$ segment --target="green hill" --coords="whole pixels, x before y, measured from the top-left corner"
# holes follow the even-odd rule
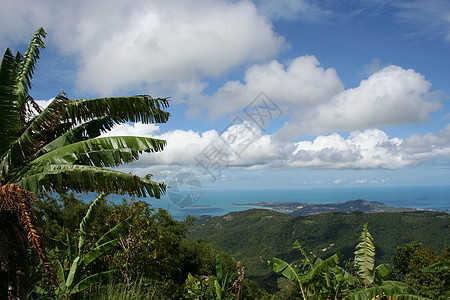
[[[448,214],[440,212],[365,213],[360,212],[344,213],[334,212],[303,216],[294,216],[264,209],[252,209],[247,211],[235,212],[219,217],[215,217],[198,223],[189,230],[188,238],[193,240],[202,239],[216,243],[220,248],[246,264],[249,277],[268,287],[267,283],[273,282],[276,276],[265,263],[269,259],[276,257],[289,261],[294,261],[300,257],[299,252],[291,250],[294,243],[297,239],[307,252],[311,252],[320,257],[327,257],[337,252],[343,253],[345,261],[353,259],[353,252],[364,223],[368,223],[376,248],[376,263],[390,262],[398,246],[402,246],[413,241],[421,242],[425,247],[431,246],[439,251],[450,245],[450,218]]]

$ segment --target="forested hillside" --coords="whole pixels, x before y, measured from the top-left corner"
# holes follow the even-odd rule
[[[297,260],[300,255],[298,251],[291,248],[297,239],[307,252],[312,252],[320,257],[327,257],[334,253],[339,252],[344,255],[344,260],[351,260],[363,224],[368,223],[373,237],[376,250],[376,258],[378,263],[391,262],[391,258],[395,255],[397,247],[415,241],[420,242],[426,247],[430,246],[440,251],[450,244],[450,218],[448,214],[436,212],[373,213],[326,213],[314,215],[297,217],[264,209],[254,209],[245,211],[231,213],[221,217],[212,218],[197,224],[188,231],[188,238],[193,240],[202,239],[213,242],[238,260],[242,260],[248,267],[248,275],[262,284],[270,282],[269,277],[276,277],[265,261],[276,257],[289,261]]]

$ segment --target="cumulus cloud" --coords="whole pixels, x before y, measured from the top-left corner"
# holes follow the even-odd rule
[[[440,108],[440,95],[431,91],[431,83],[421,74],[411,69],[404,69],[398,66],[390,65],[376,71],[354,88],[345,89],[336,71],[332,68],[324,69],[315,56],[302,56],[293,60],[286,66],[275,60],[267,64],[255,65],[247,69],[243,81],[230,81],[225,84],[212,96],[200,96],[190,102],[191,106],[190,113],[194,115],[206,110],[212,119],[220,118],[232,112],[244,109],[253,99],[258,94],[263,91],[279,106],[284,110],[289,121],[278,133],[277,138],[284,140],[296,139],[303,133],[323,134],[338,131],[346,131],[363,130],[383,126],[389,126],[424,122],[428,120],[430,113]]]
[[[278,61],[274,60],[266,64],[258,65],[254,65],[247,69],[243,81],[229,81],[219,89],[215,94],[210,97],[200,97],[195,100],[191,101],[191,112],[200,113],[205,108],[213,119],[222,117],[229,113],[243,109],[262,91],[266,93],[269,97],[281,107],[298,108],[304,108],[316,106],[327,101],[335,95],[343,90],[343,84],[337,75],[336,71],[332,68],[324,69],[315,56],[303,56],[295,59],[286,67]]]
[[[147,132],[147,136],[164,139],[168,142],[166,149],[160,153],[145,154],[138,162],[127,166],[142,173],[151,169],[179,172],[187,169],[194,170],[200,174],[209,174],[220,178],[221,171],[228,169],[243,169],[248,170],[293,168],[306,169],[399,169],[407,166],[419,164],[438,157],[445,157],[450,158],[450,124],[445,127],[438,136],[427,134],[422,136],[414,135],[404,139],[395,137],[391,138],[383,131],[378,129],[370,129],[363,131],[354,131],[347,138],[336,133],[319,136],[311,141],[289,142],[283,143],[274,139],[272,135],[262,134],[260,128],[246,121],[231,126],[221,134],[213,130],[202,132],[187,131],[177,130],[159,134],[157,126],[151,126],[146,130],[140,130],[141,135]],[[377,180],[366,179],[354,183],[385,183],[388,179]],[[124,133],[132,127],[126,125],[122,131],[117,128],[116,132]],[[335,184],[343,183],[344,179],[336,179]]]
[[[346,139],[336,133],[326,136],[319,136],[313,141],[305,141],[296,143],[296,149],[293,154],[290,165],[297,167],[324,168],[343,169],[347,168],[352,169],[363,169],[378,168],[395,169],[403,167],[408,164],[401,155],[399,148],[402,142],[400,138],[394,138],[390,139],[383,131],[376,129],[371,129],[363,132],[355,131]]]
[[[440,103],[435,101],[430,91],[431,83],[420,74],[411,69],[406,70],[397,66],[388,66],[370,76],[367,80],[363,80],[358,87],[346,90],[336,96],[329,102],[317,108],[317,115],[313,116],[313,120],[307,120],[308,124],[325,131],[336,130],[351,130],[381,126],[399,125],[410,123],[420,123],[428,120],[429,114],[440,107]]]
[[[11,7],[0,14],[3,27],[12,30],[4,32],[13,37],[16,30],[22,38],[23,27],[28,29],[37,27],[29,25],[41,22],[52,35],[52,40],[66,53],[76,56],[79,68],[77,82],[79,88],[102,94],[111,94],[115,92],[139,88],[163,81],[182,82],[206,76],[215,76],[247,62],[267,59],[278,53],[284,44],[284,39],[276,34],[272,29],[272,25],[267,18],[259,14],[254,4],[249,1],[196,0],[192,1],[171,0],[167,1],[146,1],[142,0],[130,1],[112,0],[65,2],[48,0],[40,2],[22,0],[17,3],[11,3]],[[5,17],[9,15],[14,15],[14,20]]]

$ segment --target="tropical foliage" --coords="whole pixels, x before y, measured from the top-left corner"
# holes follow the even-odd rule
[[[106,231],[110,230],[128,219],[132,224],[122,229],[117,237],[117,244],[106,252],[82,267],[77,266],[77,272],[72,287],[95,274],[112,271],[107,281],[98,286],[93,285],[89,287],[89,291],[98,291],[98,297],[112,289],[140,289],[135,293],[145,295],[154,295],[155,299],[179,299],[183,297],[185,281],[189,274],[195,277],[208,276],[216,276],[217,259],[219,255],[223,274],[236,274],[236,262],[227,254],[219,250],[213,244],[203,241],[190,241],[185,238],[186,229],[193,223],[190,217],[182,222],[173,219],[167,211],[153,209],[145,202],[132,199],[124,200],[119,203],[113,203],[106,201],[96,201],[94,207],[95,217],[89,220],[90,226],[84,228],[85,233],[84,251],[81,257],[89,255]],[[88,215],[89,205],[71,193],[56,198],[47,194],[37,205],[38,226],[46,239],[46,244],[54,247],[50,254],[50,259],[58,265],[58,260],[65,268],[65,281],[76,257],[80,228],[83,218]],[[42,276],[38,269],[34,275],[39,286],[50,294],[54,289]],[[85,291],[71,295],[83,299],[93,294]],[[68,253],[69,245],[73,245],[70,253],[74,253],[69,260]],[[256,286],[251,292],[258,291]],[[89,280],[83,282],[95,283]]]
[[[360,237],[360,243],[356,246],[355,257],[355,264],[357,276],[354,276],[342,268],[338,266],[340,260],[343,256],[337,253],[325,260],[318,258],[312,263],[298,241],[294,245],[294,249],[299,249],[303,257],[303,262],[299,265],[289,264],[282,260],[275,258],[269,262],[275,272],[280,273],[292,281],[296,282],[299,286],[301,294],[301,299],[341,299],[343,298],[356,300],[371,299],[425,299],[417,295],[417,291],[405,283],[396,281],[383,281],[383,277],[389,273],[386,265],[381,265],[376,269],[380,272],[375,272],[375,248],[373,244],[373,239],[368,230],[368,226],[366,222]],[[379,274],[381,278],[378,285],[373,284],[375,280],[375,273]]]
[[[109,278],[116,270],[110,270],[93,274],[83,278],[82,273],[83,269],[98,258],[103,255],[109,250],[118,245],[118,239],[119,235],[124,229],[132,224],[132,216],[120,223],[106,233],[100,238],[95,243],[89,250],[86,250],[86,238],[95,215],[96,208],[104,199],[105,195],[101,194],[90,206],[85,216],[79,225],[78,236],[78,243],[75,243],[71,236],[67,233],[67,249],[60,251],[57,247],[50,256],[53,256],[57,267],[57,274],[59,282],[59,286],[55,291],[56,295],[65,298],[69,295],[78,293],[89,287],[96,285]],[[57,259],[59,252],[63,252],[63,258]]]
[[[239,273],[240,276],[234,281],[233,276],[228,273],[224,273],[221,261],[219,255],[216,258],[216,276],[194,276],[189,273],[188,278],[185,283],[184,291],[185,291],[184,297],[187,299],[200,300],[212,299],[223,300],[242,299],[242,283],[244,276],[244,268],[239,268],[240,262],[238,263]],[[236,293],[232,293],[234,289]]]
[[[435,249],[440,252],[449,245],[448,239],[450,235],[449,214],[439,212],[401,213],[325,213],[306,216],[294,216],[269,210],[254,209],[245,211],[231,213],[225,216],[208,219],[189,228],[188,237],[193,240],[202,239],[215,243],[223,250],[229,253],[235,258],[243,262],[247,268],[247,277],[257,281],[260,286],[270,291],[276,292],[278,276],[267,267],[266,260],[276,257],[288,262],[296,261],[299,256],[298,249],[293,249],[292,245],[297,241],[303,246],[310,259],[315,259],[314,255],[324,260],[334,253],[340,252],[344,257],[342,265],[351,260],[353,265],[355,247],[361,234],[362,224],[369,223],[371,228],[370,233],[376,242],[377,250],[375,254],[377,264],[392,263],[391,259],[396,253],[397,246],[402,246],[415,240]]]
[[[426,248],[420,243],[414,242],[397,248],[397,253],[393,258],[394,265],[406,283],[417,288],[420,295],[434,299],[448,299],[450,296],[450,246],[446,247],[441,254],[431,247]]]
[[[107,281],[98,286],[91,286],[88,293],[82,290],[79,297],[89,299],[105,298],[105,295],[115,296],[114,290],[123,295],[128,295],[123,299],[176,299],[193,297],[191,293],[197,293],[200,297],[217,299],[215,280],[228,291],[229,285],[223,283],[232,279],[233,283],[240,277],[236,264],[230,256],[220,251],[210,243],[200,240],[191,242],[184,237],[187,229],[193,226],[191,218],[182,222],[174,221],[166,211],[152,209],[148,204],[131,199],[118,203],[98,201],[95,207],[95,215],[87,232],[85,244],[86,252],[95,247],[95,243],[105,232],[133,215],[133,227],[127,227],[118,238],[119,244],[81,269],[77,282],[94,274],[116,269]],[[354,258],[347,264],[339,254],[330,255],[330,251],[334,250],[334,246],[330,245],[319,252],[329,255],[320,259],[316,253],[311,253],[296,243],[294,251],[299,254],[301,259],[289,265],[304,275],[309,274],[311,281],[305,276],[304,290],[311,293],[310,297],[330,295],[333,300],[337,293],[338,297],[352,296],[356,299],[363,299],[368,295],[382,295],[386,289],[390,293],[409,293],[409,299],[419,299],[427,296],[410,296],[415,291],[405,283],[396,282],[386,264],[375,265],[374,280],[367,290],[364,287],[364,279],[358,276]],[[66,194],[57,199],[48,194],[38,203],[36,216],[46,222],[37,222],[45,238],[48,244],[64,250],[68,249],[67,234],[71,235],[73,241],[78,239],[79,224],[89,209],[89,205],[72,194]],[[272,295],[260,288],[255,282],[248,279],[247,275],[251,270],[251,266],[245,265],[245,278],[242,282],[242,299],[291,299],[297,295],[301,297],[301,291],[296,281],[290,281],[286,278],[278,278],[280,291],[271,290]],[[216,258],[219,253],[222,269],[222,280],[218,279],[217,264]],[[67,251],[60,251],[56,258],[62,262],[67,258]],[[363,235],[364,231],[352,235],[355,241],[358,235]],[[340,263],[335,267],[329,267],[329,263],[334,266],[336,259]],[[443,264],[432,267],[437,271]],[[226,273],[233,275],[224,280]],[[352,248],[362,241],[352,243]],[[343,237],[336,236],[336,243]],[[307,245],[310,250],[315,245]],[[222,297],[225,298],[226,292],[222,292]],[[51,292],[51,287],[46,287]]]
[[[168,99],[154,99],[146,95],[90,99],[67,99],[65,92],[59,92],[50,104],[42,110],[30,95],[31,81],[40,52],[44,45],[45,31],[41,27],[35,33],[26,52],[22,55],[18,52],[14,55],[9,48],[5,51],[0,67],[0,151],[0,205],[1,235],[8,243],[0,249],[1,268],[0,281],[8,283],[1,286],[0,296],[7,296],[5,291],[9,291],[9,297],[24,296],[25,290],[19,286],[26,287],[27,265],[19,262],[28,262],[29,258],[26,251],[25,240],[34,249],[43,264],[44,268],[53,278],[41,238],[34,225],[31,204],[35,195],[43,191],[64,192],[68,190],[123,193],[139,196],[159,197],[165,190],[164,184],[130,174],[120,172],[109,168],[136,160],[142,152],[154,152],[163,150],[166,141],[141,137],[98,137],[103,133],[111,129],[117,124],[129,121],[146,123],[165,122],[169,119],[169,113],[163,110],[168,107]]]

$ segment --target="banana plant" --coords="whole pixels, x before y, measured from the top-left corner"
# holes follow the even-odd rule
[[[353,284],[357,279],[353,276],[338,266],[340,260],[343,256],[339,253],[335,254],[324,260],[318,258],[314,263],[310,260],[300,244],[296,241],[293,248],[300,251],[304,259],[303,263],[299,266],[295,266],[277,258],[267,262],[275,272],[280,273],[290,280],[296,282],[299,286],[302,295],[302,299],[321,299],[324,297],[337,297],[341,288],[350,284]]]
[[[418,300],[427,299],[417,295],[417,291],[412,287],[403,282],[383,280],[390,272],[390,266],[386,264],[382,264],[376,267],[375,266],[375,247],[373,243],[373,238],[368,230],[368,224],[366,223],[360,236],[360,243],[357,244],[355,253],[355,265],[357,268],[357,274],[364,283],[363,288],[355,288],[349,292],[345,299],[357,300],[374,299],[399,299]],[[380,282],[376,286],[374,282]]]
[[[185,290],[184,299],[207,300],[228,300],[237,299],[236,295],[230,292],[230,290],[233,286],[233,277],[226,273],[224,276],[222,264],[219,256],[216,256],[216,276],[194,276],[189,273],[188,275],[188,279],[186,280],[184,290]]]
[[[90,206],[85,216],[81,222],[79,227],[78,246],[68,234],[67,239],[67,259],[64,263],[56,259],[55,264],[57,272],[57,278],[60,283],[55,292],[56,295],[66,299],[72,295],[80,292],[91,286],[99,284],[106,279],[118,271],[112,270],[101,272],[82,278],[81,272],[85,267],[112,248],[118,245],[118,236],[125,229],[132,224],[133,217],[128,218],[114,227],[106,233],[99,239],[95,243],[91,248],[86,250],[86,237],[90,229],[94,216],[95,209],[104,201],[105,194],[101,193]]]
[[[233,278],[227,272],[224,277],[222,264],[220,260],[220,256],[218,254],[216,257],[216,274],[217,278],[214,281],[216,295],[216,299],[218,300],[229,299],[234,299],[234,294],[227,293],[232,284],[233,280]]]

